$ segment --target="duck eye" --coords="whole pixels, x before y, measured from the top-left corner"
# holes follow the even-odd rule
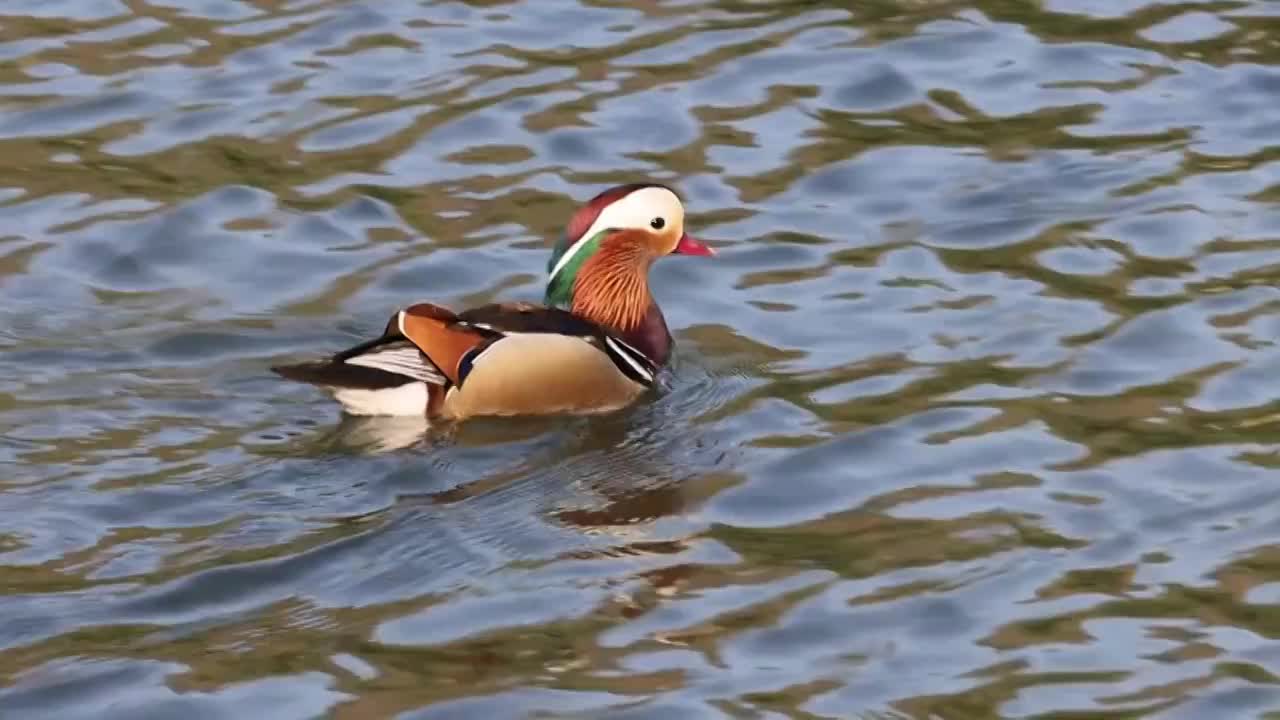
[[[657,230],[661,230],[665,226],[665,222],[664,218],[660,217],[655,217],[650,223],[651,227]]]

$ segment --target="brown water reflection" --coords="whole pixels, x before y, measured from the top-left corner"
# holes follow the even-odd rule
[[[1039,3],[484,2],[11,0],[0,9],[0,486],[0,712],[20,717],[509,717],[1244,718],[1280,713],[1280,571],[1276,540],[1280,225],[1280,50],[1273,2],[1054,1]],[[423,298],[458,305],[538,296],[548,246],[575,205],[605,185],[640,177],[674,182],[686,195],[693,225],[722,249],[716,263],[658,265],[655,288],[678,339],[677,363],[662,397],[607,418],[487,421],[430,429],[403,420],[340,418],[324,396],[269,376],[271,361],[329,350],[381,327],[390,308]]]

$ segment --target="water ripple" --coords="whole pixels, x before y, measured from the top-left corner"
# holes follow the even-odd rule
[[[10,0],[0,21],[0,409],[0,706],[26,717],[246,716],[301,717],[1264,717],[1280,709],[1275,501],[1280,233],[1275,3],[1130,0],[1021,3],[882,2],[839,8],[800,3],[356,2]],[[574,207],[604,185],[642,177],[674,182],[688,199],[691,226],[722,249],[715,262],[661,261],[652,281],[679,343],[660,396],[612,416],[568,420],[490,420],[436,428],[414,419],[343,418],[313,389],[280,383],[265,370],[276,359],[324,352],[379,330],[394,307],[423,298],[453,305],[538,297],[548,246]]]

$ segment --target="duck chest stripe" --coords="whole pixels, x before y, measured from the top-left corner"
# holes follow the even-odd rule
[[[607,353],[614,362],[627,376],[641,384],[647,386],[653,383],[654,375],[650,361],[639,351],[626,343],[607,335],[604,338]]]

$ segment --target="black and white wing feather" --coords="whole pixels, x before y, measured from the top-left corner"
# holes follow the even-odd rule
[[[330,387],[375,390],[396,387],[413,382],[443,385],[447,382],[443,374],[417,346],[395,332],[345,350],[326,360],[272,367],[273,372],[290,379]]]

